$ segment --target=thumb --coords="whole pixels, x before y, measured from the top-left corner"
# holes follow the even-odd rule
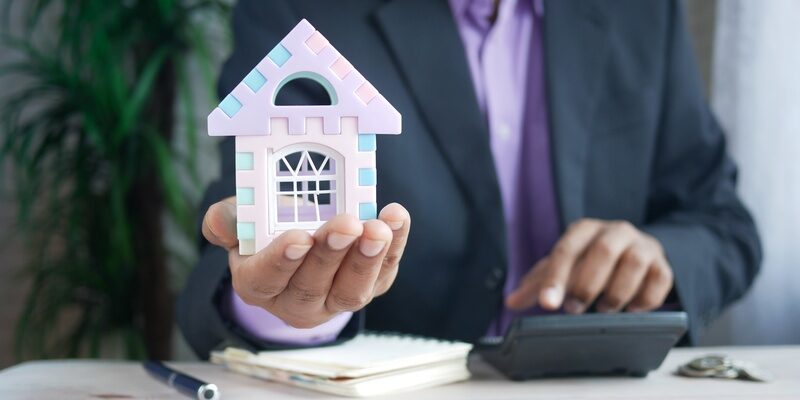
[[[235,197],[229,197],[210,206],[204,217],[202,228],[202,232],[205,238],[212,244],[226,248],[228,250],[238,245],[236,230],[236,210]]]

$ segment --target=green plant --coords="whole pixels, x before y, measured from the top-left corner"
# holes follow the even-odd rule
[[[13,51],[12,60],[0,66],[0,79],[14,79],[19,89],[3,95],[0,107],[0,161],[11,161],[12,185],[19,204],[19,228],[32,258],[27,269],[34,283],[16,330],[18,357],[99,356],[109,337],[122,338],[126,357],[168,358],[171,352],[172,302],[163,233],[165,216],[173,219],[186,235],[192,235],[194,209],[180,188],[179,176],[195,176],[197,124],[192,113],[197,92],[190,86],[188,64],[198,57],[208,96],[212,96],[211,49],[203,21],[217,21],[229,8],[221,0],[5,0],[0,44]],[[189,150],[180,154],[173,150],[177,124],[184,127]]]

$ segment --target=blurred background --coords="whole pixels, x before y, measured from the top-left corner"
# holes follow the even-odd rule
[[[172,302],[195,258],[197,204],[206,185],[218,172],[216,141],[205,134],[205,116],[217,102],[214,88],[219,66],[231,49],[227,15],[233,0],[133,0],[114,2],[99,0],[0,0],[0,229],[0,369],[23,359],[47,357],[122,357],[193,358],[173,323]],[[731,152],[740,166],[740,193],[755,215],[763,238],[765,261],[753,289],[708,330],[703,345],[800,344],[800,241],[800,163],[793,161],[800,149],[800,57],[796,41],[800,36],[800,2],[790,0],[748,1],[685,0],[687,16],[709,99],[727,133]]]

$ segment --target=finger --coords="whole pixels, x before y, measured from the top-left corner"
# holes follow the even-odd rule
[[[603,223],[597,220],[589,219],[583,219],[571,225],[555,246],[547,258],[549,262],[539,265],[543,269],[538,272],[534,269],[507,301],[509,307],[514,309],[527,308],[538,302],[541,307],[550,310],[559,309],[563,301],[566,288],[571,271],[577,259],[584,253],[587,246],[603,227]]]
[[[508,295],[505,302],[507,307],[514,310],[520,310],[530,308],[537,304],[540,285],[542,281],[540,277],[547,267],[549,260],[545,257],[536,263],[530,271],[525,276],[521,281],[517,289]],[[551,301],[562,301],[559,299],[548,299]]]
[[[353,311],[361,309],[372,299],[376,280],[380,272],[382,261],[392,240],[392,232],[388,225],[379,220],[371,220],[364,223],[364,231],[356,245],[352,247],[342,262],[336,274],[325,304],[328,311],[333,314],[344,311]]]
[[[234,197],[230,197],[210,206],[205,215],[202,226],[202,232],[205,238],[212,244],[229,249],[238,246],[238,242],[236,234],[236,206]]]
[[[659,258],[648,271],[644,281],[634,298],[626,309],[628,312],[635,312],[650,311],[661,306],[672,288],[673,282],[673,276],[672,271],[665,259]]]
[[[289,281],[301,264],[305,256],[311,248],[314,242],[313,238],[307,232],[299,230],[292,230],[283,233],[272,241],[269,245],[254,255],[248,256],[239,255],[237,249],[229,250],[229,258],[233,287],[236,292],[247,304],[268,307],[272,305],[277,295],[284,291]]]
[[[405,248],[410,230],[411,220],[409,213],[404,207],[396,203],[392,203],[383,208],[378,219],[387,224],[392,231],[392,241],[382,263],[378,277],[375,284],[374,297],[384,293],[390,288],[396,277],[399,268],[399,264]]]
[[[309,317],[315,312],[322,310],[333,280],[341,262],[354,242],[363,232],[362,223],[352,216],[344,214],[335,216],[318,229],[314,236],[315,244],[304,258],[303,262],[290,280],[285,291],[280,294],[277,300],[280,304],[278,306],[287,312]]]
[[[651,247],[646,244],[646,242],[639,241],[624,252],[605,289],[600,301],[597,306],[597,310],[601,312],[617,312],[627,305],[631,300],[641,285],[650,266],[654,261],[656,254]]]
[[[634,243],[639,236],[638,232],[630,223],[624,222],[607,223],[604,229],[599,233],[589,246],[587,251],[576,265],[568,283],[567,292],[568,298],[564,305],[567,313],[578,314],[584,312],[605,287],[622,253]]]

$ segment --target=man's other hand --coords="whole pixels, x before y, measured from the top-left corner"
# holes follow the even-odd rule
[[[350,215],[339,215],[329,220],[312,235],[303,230],[292,230],[284,232],[258,253],[250,256],[239,255],[236,233],[236,209],[235,198],[231,197],[211,206],[205,215],[202,230],[205,237],[211,243],[225,248],[228,252],[233,288],[245,303],[263,308],[295,328],[311,328],[327,321],[340,312],[359,310],[369,303],[373,297],[386,293],[395,279],[410,229],[410,215],[404,207],[395,203],[388,205],[381,211],[378,219],[362,222]]]
[[[584,219],[571,225],[548,256],[539,261],[520,283],[517,289],[506,298],[508,308],[520,310],[539,304],[543,309],[554,310],[563,307],[566,312],[576,314],[584,312],[597,299],[596,309],[601,312],[614,312],[624,310],[632,312],[652,310],[662,305],[673,285],[673,275],[661,245],[654,237],[640,231],[628,222]]]

